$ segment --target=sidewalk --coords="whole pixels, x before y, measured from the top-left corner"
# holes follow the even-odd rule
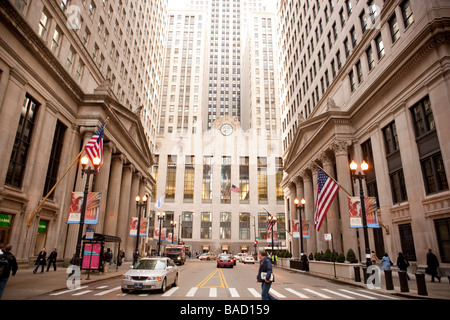
[[[326,279],[347,284],[358,286],[362,288],[383,294],[388,294],[412,298],[423,299],[446,300],[450,300],[450,280],[446,277],[442,277],[440,284],[436,278],[435,283],[431,282],[431,275],[425,275],[425,284],[428,295],[419,295],[418,292],[417,283],[415,275],[409,272],[410,279],[408,282],[408,292],[401,292],[400,282],[397,268],[392,268],[392,279],[394,287],[394,290],[386,290],[386,282],[384,272],[381,272],[381,289],[368,289],[367,285],[364,282],[363,274],[361,269],[361,282],[357,282],[343,279],[333,279],[332,276]],[[309,275],[310,274],[307,272],[291,268],[283,267],[284,269]],[[310,275],[312,277],[320,277],[316,275]]]
[[[21,269],[20,267],[15,276],[10,276],[5,289],[1,300],[26,300],[41,294],[44,294],[63,289],[67,289],[67,279],[70,275],[65,267],[59,267],[55,272],[52,266],[48,272],[46,272],[46,266],[44,269],[44,273],[40,273],[40,268],[36,274],[33,273],[34,268]],[[106,274],[99,273],[98,271],[91,271],[89,275],[90,280],[86,280],[88,277],[88,272],[84,270],[81,271],[81,286],[86,285],[101,280],[117,277],[121,277],[126,271],[130,270],[131,262],[132,261],[124,263],[116,269],[116,265],[112,265]]]

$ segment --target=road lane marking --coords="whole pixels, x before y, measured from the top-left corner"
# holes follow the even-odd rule
[[[378,299],[376,298],[371,296],[365,295],[358,293],[354,292],[344,289],[338,289],[341,291],[356,295],[364,297],[370,299]]]
[[[92,290],[87,290],[85,291],[79,292],[72,295],[73,296],[78,296],[86,294],[90,292],[92,292]]]
[[[331,299],[332,298],[328,296],[315,291],[311,289],[305,288],[304,290],[316,295],[323,298],[327,299]]]
[[[248,290],[252,293],[254,297],[259,297],[259,298],[261,297],[260,293],[259,293],[253,288],[248,288]]]
[[[340,296],[347,299],[355,299],[354,297],[342,294],[342,293],[337,292],[327,289],[321,289],[323,290],[330,293]]]
[[[285,298],[287,297],[282,294],[271,288],[270,287],[269,293],[272,294],[276,295],[278,298]]]
[[[228,289],[232,297],[240,297],[240,296],[236,289],[234,288],[230,288]]]
[[[186,295],[188,297],[193,297],[198,289],[198,287],[193,287],[193,289],[192,287]]]
[[[171,289],[162,295],[163,296],[170,296],[176,291],[180,288],[178,287],[172,287]]]
[[[100,296],[105,295],[107,294],[118,290],[121,289],[121,286],[119,286],[112,289],[108,290],[106,290],[105,291],[95,294],[95,296]]]
[[[87,286],[83,286],[81,287],[76,288],[72,289],[71,289],[56,293],[50,294],[52,296],[56,296],[71,292],[82,289],[89,287]]]
[[[362,292],[378,296],[385,298],[393,299],[395,300],[399,300],[398,298],[387,295],[385,295],[377,293],[371,291],[369,292],[364,290],[360,290],[358,291]]]
[[[288,291],[301,298],[305,299],[309,299],[309,297],[305,295],[290,288],[284,288]]]
[[[217,297],[217,288],[210,288],[209,297]]]

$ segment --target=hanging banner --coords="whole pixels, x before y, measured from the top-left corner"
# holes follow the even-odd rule
[[[98,218],[99,214],[100,206],[101,193],[97,192],[89,192],[86,205],[85,218],[84,223],[87,224],[94,225],[98,223]],[[68,218],[67,223],[70,224],[78,224],[80,223],[82,207],[83,202],[84,194],[83,192],[72,192]]]
[[[349,212],[350,226],[352,228],[363,228],[362,209],[361,211],[360,197],[348,197]],[[379,223],[378,225],[376,210],[377,212],[377,205],[375,197],[364,197],[365,206],[367,227],[372,228],[379,228]]]
[[[273,235],[273,241],[274,243],[278,243],[277,234],[277,230],[273,231],[273,228],[269,229],[271,230],[267,230],[267,243],[271,243],[272,241],[272,232],[274,232]]]
[[[138,217],[131,217],[130,226],[130,236],[135,236],[137,235],[138,221]],[[145,218],[141,218],[140,227],[140,237],[146,237],[147,235],[147,219]]]
[[[308,239],[310,238],[310,234],[309,229],[310,231],[309,224],[309,220],[302,220],[303,234],[303,239]]]
[[[299,220],[292,220],[292,234],[294,239],[296,239],[300,238],[300,225]]]
[[[167,228],[162,228],[161,230],[161,234],[160,236],[159,228],[154,228],[153,237],[154,240],[158,241],[161,235],[161,241],[166,241],[166,234]]]

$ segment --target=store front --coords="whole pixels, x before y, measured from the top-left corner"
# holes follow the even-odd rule
[[[12,228],[13,215],[4,213],[0,213],[0,243],[2,243],[5,245],[9,243],[10,243],[11,228]]]

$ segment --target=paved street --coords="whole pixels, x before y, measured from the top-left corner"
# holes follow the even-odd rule
[[[245,265],[239,262],[234,268],[216,268],[216,261],[205,261],[191,260],[184,265],[179,267],[179,284],[175,287],[168,287],[165,293],[151,291],[122,293],[120,287],[121,277],[117,276],[102,280],[89,283],[82,283],[75,289],[68,289],[61,277],[61,289],[45,293],[37,292],[25,299],[42,300],[178,300],[260,300],[261,285],[255,281],[258,268],[258,263]],[[360,287],[311,276],[286,269],[276,268],[275,273],[276,280],[273,284],[270,293],[280,300],[404,300],[409,298],[379,292],[375,290],[371,290]],[[34,277],[51,277],[51,273],[37,274]],[[4,298],[8,298],[7,291]],[[87,277],[84,273],[83,279]],[[122,268],[123,272],[127,270]]]

